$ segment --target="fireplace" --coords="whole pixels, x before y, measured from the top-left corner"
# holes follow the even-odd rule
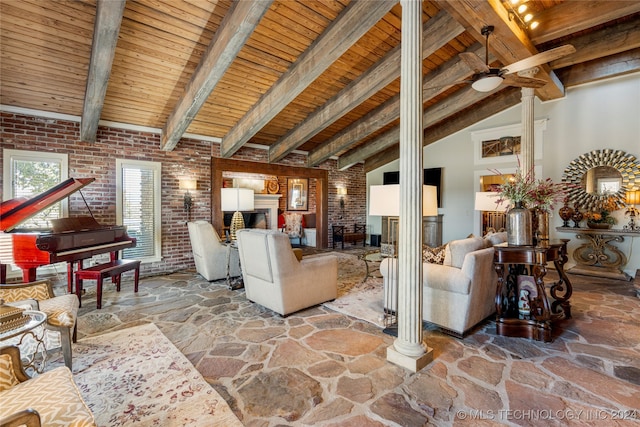
[[[278,214],[279,198],[283,196],[279,194],[270,195],[266,194],[254,194],[254,207],[257,212],[264,212],[266,217],[267,229],[277,229],[278,219]]]

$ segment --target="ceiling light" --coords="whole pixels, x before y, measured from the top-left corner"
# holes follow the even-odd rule
[[[489,92],[497,88],[502,83],[503,79],[502,77],[493,75],[495,76],[491,76],[483,77],[479,79],[472,83],[472,88],[480,92]]]
[[[526,4],[524,4],[520,5],[517,9],[518,13],[524,13],[527,9],[528,8]]]
[[[534,21],[529,24],[529,28],[533,30],[534,29],[538,27],[539,23],[538,21]]]

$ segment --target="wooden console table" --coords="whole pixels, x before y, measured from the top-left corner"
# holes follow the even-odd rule
[[[627,257],[622,251],[610,242],[624,242],[624,236],[636,236],[640,237],[640,233],[616,229],[599,229],[564,227],[557,227],[556,231],[575,233],[577,238],[585,241],[582,245],[575,249],[573,253],[573,258],[577,265],[568,270],[572,273],[602,277],[606,277],[621,280],[632,280],[631,276],[625,273],[622,269],[627,263]]]
[[[571,317],[571,312],[569,299],[572,293],[572,286],[564,271],[563,267],[567,260],[567,238],[538,246],[510,246],[506,243],[494,246],[494,266],[498,276],[496,299],[496,331],[498,335],[521,337],[548,342],[552,340],[552,325],[555,321]],[[532,298],[528,299],[529,314],[523,316],[519,311],[518,302],[520,297],[518,277],[529,276],[533,278],[531,292]],[[558,273],[560,279],[550,285],[549,292],[551,300],[547,294],[544,280],[547,270],[546,266],[547,262],[553,262]]]

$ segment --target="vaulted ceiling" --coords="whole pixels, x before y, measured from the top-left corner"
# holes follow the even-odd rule
[[[279,162],[295,149],[307,152],[310,167],[336,155],[340,169],[364,161],[367,172],[398,158],[401,4],[387,0],[282,0],[246,1],[212,0],[0,0],[0,101],[2,105],[81,116],[81,139],[94,142],[100,120],[162,129],[160,148],[172,151],[186,132],[220,139],[222,157],[231,157],[246,143],[268,146],[270,162]],[[540,66],[536,78],[546,81],[535,93],[542,101],[563,97],[567,87],[640,71],[640,1],[592,1],[534,0],[529,2],[541,24],[534,30],[521,28],[500,0],[423,1],[424,145],[429,144],[520,102],[520,88],[503,84],[489,93],[476,92],[468,83],[453,84],[471,78],[474,72],[458,54],[472,51],[485,61],[483,25],[496,27],[489,39],[489,64],[497,69],[567,43],[574,45],[575,52]]]

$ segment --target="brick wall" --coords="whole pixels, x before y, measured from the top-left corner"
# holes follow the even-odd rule
[[[179,189],[179,178],[188,176],[198,179],[198,189],[192,192],[193,206],[190,219],[210,220],[211,198],[210,156],[219,156],[219,144],[183,138],[174,150],[167,152],[160,149],[159,134],[99,126],[96,143],[79,142],[79,123],[76,122],[0,112],[0,146],[4,148],[69,154],[69,177],[94,177],[95,181],[81,191],[96,219],[103,224],[116,224],[116,185],[115,166],[116,158],[162,162],[162,262],[142,265],[142,275],[161,274],[194,267],[186,223],[189,219],[183,207],[184,191]],[[351,225],[355,222],[362,223],[366,222],[366,180],[363,164],[358,164],[345,171],[336,170],[336,160],[328,160],[319,167],[329,170],[329,224]],[[234,155],[233,159],[267,162],[267,150],[252,148],[242,148]],[[80,195],[76,193],[70,197],[70,216],[86,215],[88,212]],[[280,163],[295,166],[306,166],[306,156],[299,154],[290,154]],[[344,185],[348,189],[344,213],[340,209],[337,187]],[[310,211],[315,211],[315,183],[310,180]],[[286,177],[279,177],[281,192],[286,193]],[[0,190],[2,187],[2,174],[0,174]],[[0,162],[4,159],[0,150]]]

